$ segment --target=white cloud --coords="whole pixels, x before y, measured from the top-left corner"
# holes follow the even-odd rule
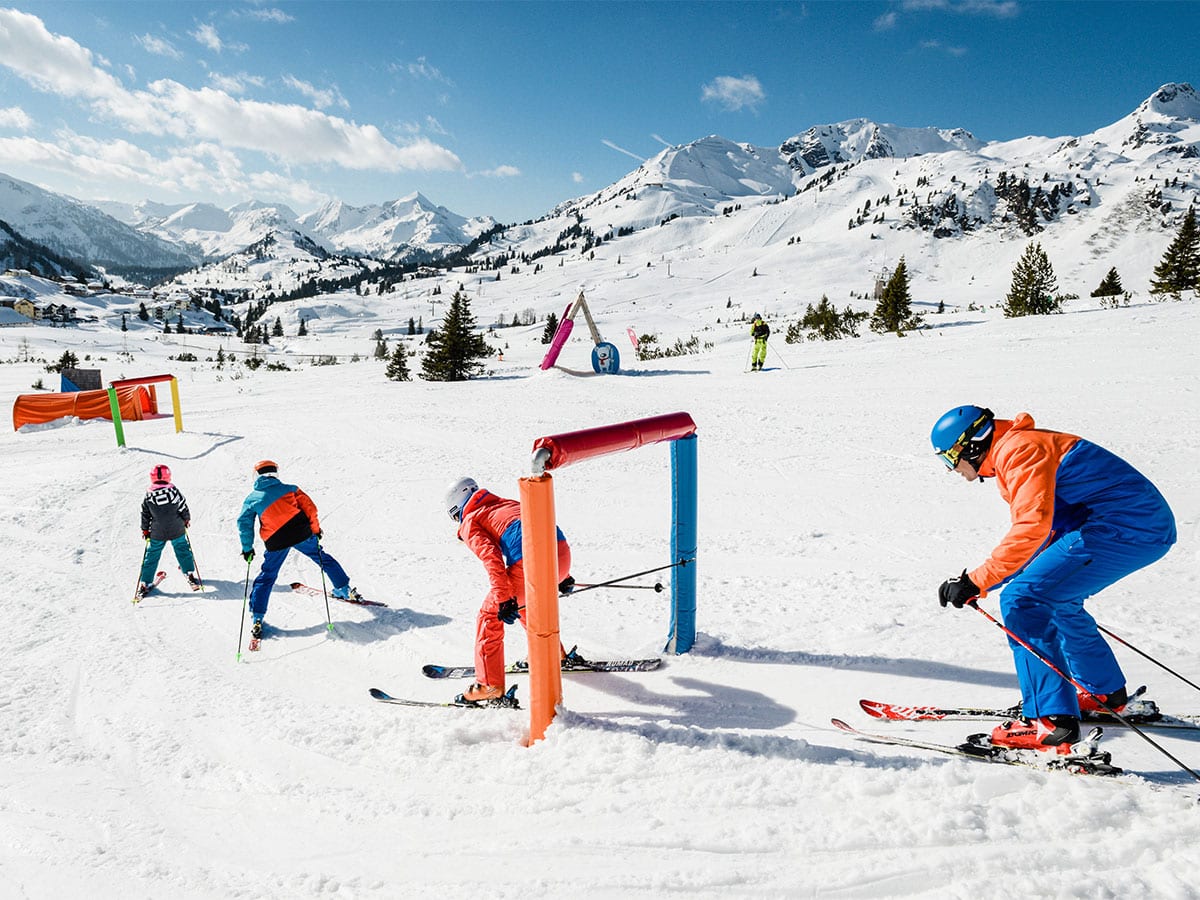
[[[602,139],[601,143],[608,147],[635,159],[642,163],[646,162],[645,158],[614,143],[606,139]]]
[[[921,49],[943,52],[951,56],[960,57],[966,55],[967,49],[963,47],[943,45],[940,41],[931,39],[932,40],[924,40],[920,42]]]
[[[291,75],[285,75],[282,80],[284,84],[309,98],[318,109],[323,109],[336,104],[341,107],[349,109],[349,103],[336,87],[329,89],[319,89],[310,83],[297,78]]]
[[[243,52],[249,49],[245,43],[236,43],[225,40],[219,35],[214,25],[204,23],[197,26],[196,30],[189,33],[198,43],[219,54],[226,50],[237,52]]]
[[[902,7],[907,11],[930,11],[972,15],[984,15],[996,18],[1015,18],[1020,12],[1020,4],[1014,0],[904,0]]]
[[[509,165],[501,165],[489,170],[480,171],[478,174],[485,177],[495,177],[500,178],[517,177],[522,174],[519,168]]]
[[[148,196],[193,199],[198,194],[239,200],[250,195],[283,200],[300,207],[315,207],[330,198],[300,178],[273,170],[245,172],[236,156],[216,145],[204,143],[180,148],[159,158],[127,142],[99,141],[70,132],[61,132],[54,143],[27,138],[0,138],[0,157],[14,165],[25,164],[69,176],[82,185],[91,186],[99,197],[123,197],[133,200]]]
[[[148,34],[135,37],[135,41],[143,47],[149,53],[178,60],[183,58],[183,54],[168,41]]]
[[[885,31],[893,29],[896,25],[898,20],[897,14],[893,11],[889,11],[876,19],[873,24],[874,31]]]
[[[702,87],[701,100],[707,102],[715,102],[728,111],[739,111],[745,108],[756,109],[765,99],[765,94],[757,78],[752,75],[746,75],[739,78],[730,76],[720,76]]]
[[[232,97],[229,91],[207,87],[195,90],[170,79],[153,82],[147,90],[130,91],[110,74],[97,67],[90,52],[71,39],[49,33],[38,18],[18,11],[0,9],[0,63],[39,89],[87,102],[96,115],[115,121],[131,132],[173,137],[186,142],[209,141],[229,150],[250,150],[263,153],[284,164],[332,164],[355,170],[418,170],[463,171],[463,164],[453,152],[427,139],[419,137],[404,145],[388,141],[374,125],[362,125],[296,105],[263,102]]]
[[[266,9],[251,9],[242,11],[238,15],[265,22],[284,24],[296,21],[294,17],[282,10],[277,8],[270,8]]]
[[[453,85],[452,81],[437,68],[428,63],[426,57],[422,56],[415,61],[404,65],[403,69],[411,76],[441,83],[448,85]]]
[[[35,16],[12,9],[0,9],[0,65],[6,65],[35,87],[61,95],[101,99],[118,95],[124,90],[113,76],[99,67],[92,53],[70,38],[49,33],[40,19]]]
[[[462,170],[461,160],[450,151],[424,138],[418,138],[406,145],[392,144],[374,125],[360,125],[297,105],[234,99],[224,92],[207,88],[194,91],[174,81],[164,80],[150,84],[157,101],[175,117],[172,123],[186,123],[189,133],[217,141],[224,146],[259,151],[286,162],[301,164],[333,163],[349,169],[393,171],[403,169]]]
[[[247,86],[263,87],[266,82],[263,78],[245,73],[239,73],[235,75],[227,75],[210,71],[209,80],[211,85],[219,90],[238,95],[245,93]]]
[[[22,108],[13,106],[15,107],[0,108],[0,128],[8,128],[21,131],[29,131],[33,126],[33,120],[26,114]]]
[[[195,40],[202,45],[215,52],[220,53],[225,46],[219,35],[215,27],[210,24],[205,23],[198,26],[197,30],[190,33]]]
[[[572,181],[576,184],[580,184],[584,182],[585,179],[582,173],[578,172],[572,172],[571,177]]]

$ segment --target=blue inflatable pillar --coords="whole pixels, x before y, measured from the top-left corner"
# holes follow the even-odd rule
[[[697,439],[694,434],[671,441],[672,484],[672,524],[671,547],[672,561],[681,564],[672,570],[671,592],[672,608],[670,629],[665,651],[681,654],[689,651],[694,643],[696,630],[696,571],[698,502],[697,493]]]

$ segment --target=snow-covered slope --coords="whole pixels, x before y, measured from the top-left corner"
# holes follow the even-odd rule
[[[927,444],[930,425],[949,406],[976,401],[1099,441],[1151,475],[1175,509],[1181,540],[1166,558],[1088,602],[1103,625],[1196,681],[1200,660],[1187,599],[1200,591],[1200,482],[1194,477],[1197,303],[1145,303],[1112,310],[1079,300],[1064,315],[1006,321],[992,310],[948,310],[926,332],[789,346],[773,335],[765,373],[745,374],[746,328],[710,325],[702,355],[624,365],[625,377],[583,377],[539,369],[541,325],[503,329],[487,339],[505,351],[492,379],[464,384],[389,383],[370,354],[377,327],[395,344],[410,282],[384,303],[348,292],[294,303],[323,311],[308,338],[282,338],[257,351],[291,371],[247,370],[239,342],[137,329],[0,329],[0,395],[10,400],[46,374],[39,361],[71,349],[113,378],[173,372],[179,379],[185,433],[166,419],[127,423],[124,451],[106,421],[1,433],[0,528],[5,644],[0,671],[0,895],[34,898],[533,898],[990,897],[1194,897],[1200,787],[1135,734],[1112,728],[1103,743],[1132,774],[1119,782],[1047,774],[856,742],[828,725],[832,715],[865,725],[857,699],[1011,704],[1017,692],[1004,636],[978,613],[939,608],[936,584],[982,559],[1009,526],[997,490],[947,477]],[[527,714],[375,706],[366,689],[445,700],[463,687],[422,678],[422,662],[468,662],[486,578],[440,508],[443,486],[464,473],[512,497],[538,436],[681,409],[699,423],[699,644],[652,674],[567,676],[563,710],[543,742],[523,748]],[[234,523],[258,458],[273,457],[319,504],[325,545],[383,610],[331,604],[334,635],[328,636],[324,603],[280,589],[272,595],[264,650],[236,661],[247,576]],[[580,581],[602,581],[669,563],[669,452],[656,446],[555,471],[556,505]],[[699,315],[731,317],[723,301],[709,313],[706,281],[642,258],[590,299],[602,332],[618,339],[626,322],[664,335]],[[192,509],[191,537],[209,593],[188,592],[167,550],[164,592],[134,608],[129,601],[143,547],[137,512],[151,465],[168,462]],[[561,600],[562,640],[596,656],[657,653],[669,623],[667,592],[599,590]],[[1119,645],[1125,672],[1171,711],[1200,712],[1196,691]],[[562,302],[509,275],[468,289],[481,311]],[[894,727],[896,733],[947,742],[986,726],[962,722]],[[1153,738],[1194,769],[1200,767],[1200,741],[1159,732]],[[991,262],[982,260],[942,286],[948,296],[965,295]],[[562,349],[563,367],[588,370],[586,331]],[[292,555],[279,580],[321,583],[313,565]],[[525,652],[522,631],[508,629],[509,656]]]

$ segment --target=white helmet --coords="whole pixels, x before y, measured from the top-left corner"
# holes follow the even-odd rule
[[[473,493],[480,489],[477,483],[472,477],[462,477],[451,484],[446,493],[444,506],[450,517],[456,521],[461,521],[462,510]]]

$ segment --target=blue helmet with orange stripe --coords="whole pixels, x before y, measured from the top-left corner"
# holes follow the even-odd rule
[[[976,470],[989,449],[995,432],[994,415],[990,409],[969,405],[951,409],[938,419],[931,430],[931,439],[935,452],[949,468],[953,469],[962,457]]]

